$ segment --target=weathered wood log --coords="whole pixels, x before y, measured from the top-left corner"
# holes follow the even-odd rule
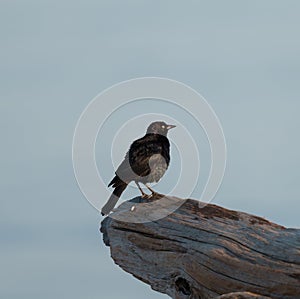
[[[248,292],[233,292],[235,293],[231,293],[223,295],[222,295],[216,298],[217,299],[266,299],[271,297],[268,297],[262,296]]]
[[[193,299],[220,298],[282,298],[291,299],[300,298],[300,230],[287,228],[270,222],[262,218],[241,212],[233,211],[209,204],[199,208],[199,201],[191,200],[184,201],[174,197],[169,197],[170,201],[183,201],[181,206],[176,211],[161,219],[154,221],[142,223],[131,223],[114,219],[114,214],[129,219],[133,217],[147,218],[144,210],[131,207],[143,199],[137,198],[118,207],[111,217],[106,217],[102,223],[101,230],[106,245],[110,246],[112,259],[123,269],[142,281],[148,284],[155,290],[168,295],[172,298],[180,299],[189,298]],[[166,206],[160,206],[159,199],[156,203],[158,212]]]

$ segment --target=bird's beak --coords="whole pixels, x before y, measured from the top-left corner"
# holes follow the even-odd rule
[[[169,130],[176,127],[176,125],[167,125],[167,129]]]

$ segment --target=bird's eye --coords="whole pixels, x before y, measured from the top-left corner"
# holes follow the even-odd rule
[[[165,129],[165,125],[162,125],[162,128]]]

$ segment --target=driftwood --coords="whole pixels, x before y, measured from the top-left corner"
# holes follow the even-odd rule
[[[105,244],[110,247],[113,260],[123,269],[142,281],[148,284],[155,290],[168,295],[172,298],[180,299],[189,298],[196,299],[217,298],[221,299],[234,298],[282,298],[291,299],[300,298],[300,230],[287,228],[270,222],[262,218],[244,213],[225,209],[218,206],[209,204],[200,208],[198,201],[190,200],[184,201],[174,197],[168,197],[172,201],[182,201],[182,206],[171,214],[159,220],[143,223],[131,223],[114,219],[114,214],[129,217],[133,216],[146,217],[139,209],[130,208],[143,199],[137,198],[118,207],[111,217],[106,217],[102,223],[101,228]],[[157,200],[158,211],[166,207],[158,207],[161,201]]]

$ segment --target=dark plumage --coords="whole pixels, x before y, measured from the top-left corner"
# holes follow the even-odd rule
[[[115,189],[109,199],[102,209],[102,215],[106,215],[113,209],[121,195],[131,181],[135,181],[143,197],[148,196],[142,190],[139,184],[141,181],[152,193],[155,193],[146,183],[158,182],[162,177],[166,171],[170,162],[170,145],[167,134],[170,129],[176,127],[173,125],[168,125],[164,122],[155,122],[150,124],[144,137],[141,138],[133,142],[123,161],[120,165],[115,173],[116,175],[109,184]]]

